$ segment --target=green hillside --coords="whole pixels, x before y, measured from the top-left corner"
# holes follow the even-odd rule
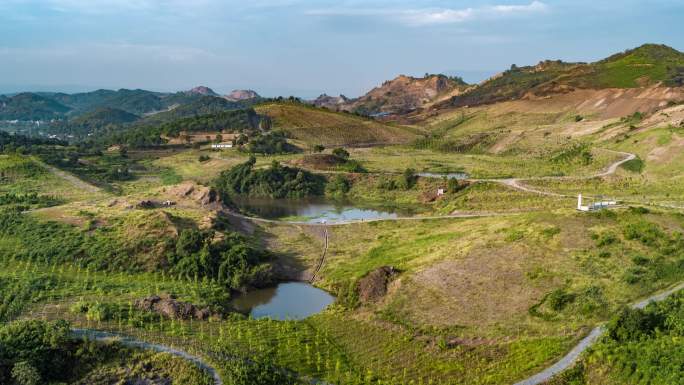
[[[653,84],[660,81],[669,86],[684,86],[684,53],[664,45],[646,44],[637,48],[614,55],[590,65],[587,71],[583,71],[579,74],[569,76],[567,83],[574,86],[585,88],[603,88],[607,87],[624,88],[630,88]]]
[[[613,55],[605,59],[592,63],[567,63],[560,61],[544,61],[535,66],[514,67],[484,82],[461,95],[452,98],[446,105],[459,106],[470,106],[488,104],[520,98],[529,92],[539,95],[546,95],[570,90],[574,88],[587,89],[618,88],[631,88],[642,87],[661,83],[666,86],[684,86],[684,53],[664,45],[647,44]]]
[[[195,96],[188,99],[182,99],[187,103],[173,107],[169,110],[151,115],[144,119],[144,123],[149,124],[174,121],[175,120],[190,117],[214,114],[224,111],[241,109],[252,105],[248,102],[232,102],[220,97],[210,96]]]
[[[55,101],[33,93],[22,93],[17,95],[0,100],[0,120],[49,120],[62,118],[70,109],[70,108]]]
[[[296,103],[267,103],[254,108],[259,114],[269,116],[272,120],[274,129],[285,131],[292,138],[310,144],[320,144],[328,146],[335,145],[354,145],[382,143],[386,144],[405,143],[416,138],[416,134],[408,128],[388,125],[377,121],[345,113],[339,113]]]
[[[580,64],[566,63],[559,61],[544,61],[535,66],[518,67],[514,65],[508,70],[499,75],[494,77],[460,96],[452,98],[452,104],[456,106],[464,106],[494,103],[519,98],[532,89],[550,81],[556,78],[565,72],[576,67]]]

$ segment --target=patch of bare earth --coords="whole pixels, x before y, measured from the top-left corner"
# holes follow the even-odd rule
[[[417,318],[424,323],[436,325],[488,326],[501,322],[506,322],[526,314],[529,307],[535,303],[542,293],[540,289],[535,288],[526,283],[526,249],[517,245],[507,245],[497,248],[482,248],[473,250],[461,260],[445,261],[434,265],[413,276],[403,295],[412,299],[412,318]],[[421,300],[427,297],[432,301]]]

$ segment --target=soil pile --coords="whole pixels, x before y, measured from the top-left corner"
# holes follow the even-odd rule
[[[192,319],[201,320],[206,320],[210,318],[220,318],[220,314],[212,312],[208,307],[202,308],[192,304],[176,300],[175,296],[171,295],[158,296],[154,295],[136,301],[135,306],[141,310],[153,312],[160,314],[168,318],[184,320]]]
[[[358,281],[358,287],[359,299],[361,303],[366,304],[376,302],[383,298],[386,294],[388,285],[391,281],[398,273],[396,269],[390,266],[383,266],[369,273]]]

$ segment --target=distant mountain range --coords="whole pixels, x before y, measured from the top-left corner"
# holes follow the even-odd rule
[[[331,110],[351,112],[374,117],[405,115],[420,110],[482,105],[521,99],[542,98],[584,89],[622,89],[652,87],[684,87],[684,53],[664,45],[646,44],[593,63],[569,63],[558,60],[546,60],[532,66],[514,66],[478,84],[468,84],[458,77],[427,73],[424,77],[399,76],[382,84],[360,97],[331,96],[324,94],[308,103]],[[253,90],[235,90],[227,95],[220,95],[207,86],[199,86],[190,90],[173,93],[161,93],[137,89],[103,90],[75,94],[40,92],[0,96],[0,121],[47,121],[58,120],[80,125],[95,122],[106,124],[130,123],[133,119],[152,123],[252,106],[263,99]]]
[[[558,60],[543,61],[533,66],[515,66],[478,84],[468,85],[459,78],[442,75],[427,75],[421,79],[402,75],[375,88],[359,98],[353,99],[323,95],[310,102],[315,105],[338,111],[350,111],[373,116],[400,115],[420,109],[474,106],[516,99],[545,97],[581,89],[636,88],[653,86],[670,87],[684,87],[684,53],[664,45],[646,44],[637,48],[625,51],[593,63],[568,63]]]
[[[220,96],[208,87],[200,86],[187,91],[172,93],[162,93],[138,89],[134,90],[122,89],[116,91],[103,89],[90,92],[72,94],[43,92],[35,93],[26,92],[8,96],[0,96],[0,120],[15,120],[26,121],[39,120],[43,121],[60,120],[73,120],[83,116],[90,118],[89,114],[95,112],[123,117],[118,111],[129,114],[122,120],[129,121],[133,115],[142,118],[156,114],[168,114],[170,110],[181,109],[181,115],[200,114],[209,110],[241,108],[262,98],[256,92],[249,90],[235,90],[228,96]]]

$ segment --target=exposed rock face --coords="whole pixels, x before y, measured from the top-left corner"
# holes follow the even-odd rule
[[[444,75],[428,75],[422,78],[400,75],[394,79],[385,82],[357,99],[348,99],[344,96],[334,97],[323,94],[311,103],[317,106],[326,107],[332,110],[358,112],[366,115],[377,116],[403,114],[429,105],[435,102],[458,94],[467,88],[467,84],[457,78],[451,78]]]
[[[218,96],[218,94],[214,92],[211,88],[204,86],[199,86],[185,92],[188,94],[196,95],[211,96]]]
[[[330,96],[326,94],[322,94],[316,99],[311,102],[314,106],[327,108],[331,110],[337,111],[344,108],[345,105],[351,101],[347,97],[343,95],[335,96]]]
[[[258,98],[260,97],[258,93],[252,90],[233,90],[230,94],[226,95],[225,96],[226,99],[232,101],[236,101],[253,99]]]
[[[196,184],[192,182],[187,182],[170,187],[167,192],[171,196],[181,199],[188,199],[202,206],[218,206],[215,208],[221,208],[221,201],[220,196],[217,191],[209,187]]]
[[[383,266],[369,273],[361,279],[359,280],[358,285],[359,301],[363,304],[373,303],[378,301],[386,295],[388,285],[393,278],[398,274],[397,270],[390,266]]]
[[[220,314],[213,313],[209,308],[201,308],[192,304],[175,300],[177,299],[172,295],[157,296],[155,295],[135,301],[135,306],[139,309],[158,313],[168,318],[184,320],[192,319],[203,320],[220,317]]]

